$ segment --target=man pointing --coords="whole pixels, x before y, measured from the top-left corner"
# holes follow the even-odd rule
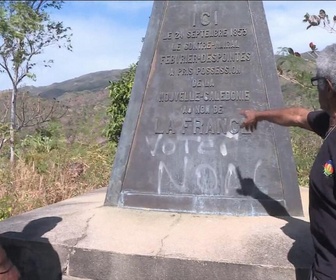
[[[240,113],[246,118],[240,126],[253,132],[257,127],[258,122],[265,121],[284,126],[294,126],[309,130],[317,134],[324,139],[311,170],[309,178],[309,205],[310,227],[315,253],[311,274],[309,279],[314,280],[336,280],[336,177],[335,173],[336,155],[336,43],[325,48],[319,55],[316,62],[317,75],[311,79],[312,84],[317,87],[319,101],[321,110],[315,111],[310,111],[304,108],[286,108],[262,111],[250,110],[245,110]]]

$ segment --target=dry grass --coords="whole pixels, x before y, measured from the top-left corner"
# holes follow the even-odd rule
[[[296,168],[299,184],[299,185],[304,187],[308,187],[309,181],[309,175],[311,167],[314,161],[318,151],[322,143],[321,138],[315,134],[309,131],[298,128],[290,128],[291,136],[291,140],[293,153],[296,164]]]
[[[109,146],[85,146],[81,145],[76,147],[71,147],[54,150],[48,153],[35,153],[33,157],[28,151],[25,157],[19,157],[13,169],[0,169],[0,219],[5,218],[11,215],[16,215],[36,208],[55,203],[98,188],[106,186],[108,183],[114,151]]]

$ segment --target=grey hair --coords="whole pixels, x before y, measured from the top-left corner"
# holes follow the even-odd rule
[[[334,90],[335,92],[336,90],[336,44],[332,44],[332,45],[327,46],[324,50],[320,52],[318,57],[316,61],[317,75],[319,77],[323,77],[328,78],[328,79],[331,83]]]

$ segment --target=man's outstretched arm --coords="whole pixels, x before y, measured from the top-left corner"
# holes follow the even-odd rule
[[[245,118],[245,119],[241,126],[248,130],[252,131],[256,129],[258,122],[262,121],[266,121],[277,124],[283,126],[295,126],[303,128],[308,130],[312,130],[308,122],[307,117],[310,111],[307,109],[299,107],[294,108],[287,108],[268,110],[263,111],[251,110],[243,110],[240,112]]]

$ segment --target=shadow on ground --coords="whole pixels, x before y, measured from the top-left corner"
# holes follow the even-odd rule
[[[46,217],[34,220],[28,223],[21,232],[6,232],[0,235],[0,244],[2,244],[12,262],[17,266],[22,276],[21,280],[62,280],[62,272],[60,262],[58,255],[49,242],[47,238],[41,237],[46,233],[53,229],[62,219],[59,217]]]
[[[284,233],[293,240],[293,244],[287,255],[288,261],[293,264],[296,274],[296,280],[307,280],[309,271],[307,269],[307,263],[303,260],[310,259],[313,261],[314,252],[312,242],[307,242],[307,239],[311,241],[310,228],[310,224],[307,222],[297,218],[292,217],[281,203],[280,203],[261,191],[256,185],[252,178],[243,178],[239,169],[237,167],[236,173],[240,182],[241,189],[236,190],[238,194],[251,197],[259,201],[269,215],[283,220],[287,222],[286,225],[281,228]],[[309,244],[310,248],[307,248],[307,244]]]

